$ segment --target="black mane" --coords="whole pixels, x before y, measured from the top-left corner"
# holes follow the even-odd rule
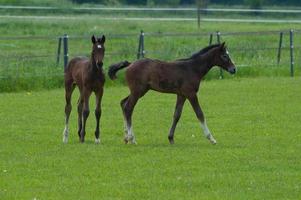
[[[212,44],[214,45],[210,45],[193,54],[188,58],[178,59],[178,61],[184,61],[196,58],[197,57],[206,53],[213,48],[215,48],[221,45],[219,44]]]

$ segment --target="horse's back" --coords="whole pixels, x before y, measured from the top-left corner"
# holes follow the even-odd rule
[[[167,62],[159,60],[147,59],[142,59],[133,63],[127,68],[126,75],[126,80],[130,88],[133,89],[137,87],[142,88],[146,88],[166,93],[180,93],[182,89],[190,85],[194,82],[195,76],[193,76],[193,71],[188,66],[187,61],[179,61]]]
[[[134,62],[127,68],[126,73],[127,76],[143,77],[146,76],[156,76],[169,74],[175,72],[177,68],[181,68],[180,65],[174,62],[168,62],[155,59],[143,58],[145,59],[141,59]]]
[[[83,70],[88,66],[89,60],[87,57],[76,57],[72,59],[71,59],[68,64],[66,69],[65,70],[65,82],[78,82]]]
[[[87,64],[89,61],[90,60],[86,57],[74,57],[74,58],[70,60],[68,64],[66,70],[65,68],[65,72],[71,71],[75,68],[80,68]]]

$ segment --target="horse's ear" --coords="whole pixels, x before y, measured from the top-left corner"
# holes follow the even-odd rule
[[[106,38],[105,37],[103,34],[102,37],[100,41],[101,43],[105,43]]]
[[[220,49],[223,51],[226,47],[225,42],[224,42],[220,45]]]
[[[96,43],[96,39],[94,35],[92,35],[91,40],[94,45]]]

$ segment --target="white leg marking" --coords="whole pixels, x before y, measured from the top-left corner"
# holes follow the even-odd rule
[[[100,138],[96,139],[98,138],[95,138],[95,144],[100,144]]]
[[[128,132],[127,129],[127,125],[125,121],[124,124],[124,133],[126,138]]]
[[[128,133],[126,137],[127,140],[132,144],[136,144],[136,142],[135,137],[133,132],[132,127],[127,124],[127,133]]]
[[[211,140],[209,141],[213,144],[216,144],[216,141],[210,132],[210,131],[207,126],[206,121],[203,122],[205,123],[201,123],[201,126],[204,132],[204,136],[209,140]]]
[[[67,143],[68,142],[68,138],[69,132],[68,123],[66,123],[65,128],[63,132],[63,143]]]

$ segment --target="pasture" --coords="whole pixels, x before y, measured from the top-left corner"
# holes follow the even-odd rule
[[[200,127],[190,105],[186,102],[181,119],[176,130],[174,145],[169,145],[167,138],[168,131],[171,125],[176,97],[172,95],[149,92],[138,104],[134,113],[133,123],[138,145],[123,145],[123,122],[119,101],[128,94],[126,86],[106,87],[103,102],[103,114],[101,120],[101,131],[102,144],[94,145],[94,135],[95,119],[92,111],[88,121],[86,143],[80,145],[76,131],[76,104],[78,93],[73,96],[73,110],[71,114],[70,139],[68,144],[62,144],[62,133],[64,126],[64,92],[62,88],[56,90],[0,94],[0,136],[0,199],[299,199],[301,194],[300,182],[301,150],[301,108],[300,104],[301,94],[301,78],[276,77],[278,78],[236,78],[229,80],[214,80],[202,82],[199,94],[200,102],[206,116],[209,127],[217,140],[218,144],[213,146],[204,138]],[[94,100],[89,104],[93,112]]]

